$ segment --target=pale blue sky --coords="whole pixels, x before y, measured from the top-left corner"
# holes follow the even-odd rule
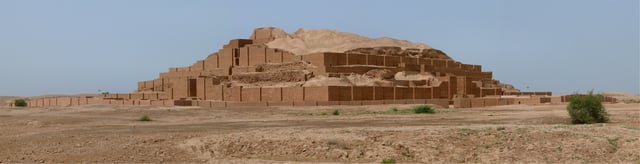
[[[97,93],[98,89],[112,92],[129,92],[135,89],[138,81],[153,79],[169,67],[186,66],[221,48],[228,40],[236,38],[248,38],[254,28],[266,26],[280,27],[291,33],[300,28],[325,28],[356,33],[370,37],[380,37],[385,36],[425,43],[444,51],[455,59],[464,63],[483,65],[483,69],[493,71],[495,78],[524,90],[569,93],[593,89],[597,91],[615,91],[640,93],[640,12],[639,0],[536,0],[518,1],[508,0],[374,1],[370,0],[276,1],[148,0],[0,0],[0,95],[14,95],[25,96],[49,94]]]

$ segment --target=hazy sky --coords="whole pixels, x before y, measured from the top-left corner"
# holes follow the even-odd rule
[[[523,90],[568,93],[591,90],[640,93],[640,5],[638,0],[539,0],[517,1],[510,0],[402,1],[343,0],[301,1],[257,1],[169,0],[0,0],[0,95],[15,95],[24,96],[50,94],[96,93],[100,90],[112,92],[129,92],[135,90],[138,81],[153,79],[170,67],[187,66],[221,48],[229,39],[248,38],[254,28],[268,26],[283,28],[289,33],[301,28],[313,29],[325,28],[354,33],[370,37],[390,37],[425,43],[443,51],[456,60],[470,64],[482,64],[484,70],[493,71],[494,78],[513,85]]]

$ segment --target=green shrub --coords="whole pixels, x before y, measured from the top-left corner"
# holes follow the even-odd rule
[[[22,99],[18,99],[14,101],[14,105],[17,107],[26,107],[27,105],[26,101]]]
[[[414,109],[415,114],[416,113],[434,113],[436,112],[435,109],[434,109],[431,107],[429,106],[424,105],[416,107]]]
[[[392,108],[393,113],[394,112],[398,112],[398,108]]]
[[[332,114],[333,115],[340,115],[340,114],[339,110],[335,110]]]
[[[327,112],[323,112],[320,114],[324,116],[328,115]]]
[[[570,102],[567,107],[567,110],[571,118],[571,122],[574,124],[582,124],[601,123],[608,122],[609,119],[604,107],[602,104],[603,96],[598,94],[593,94],[593,91],[591,91],[587,94],[575,94],[570,97]]]
[[[395,164],[396,163],[394,159],[383,159],[382,162],[382,164]]]
[[[145,115],[143,116],[138,120],[141,121],[152,121],[149,116]]]

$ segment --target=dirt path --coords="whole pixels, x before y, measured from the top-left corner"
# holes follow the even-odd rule
[[[189,107],[89,106],[52,108],[0,109],[0,162],[191,162],[207,162],[214,163],[223,161],[240,163],[253,162],[379,162],[383,159],[393,159],[399,162],[483,162],[487,163],[506,162],[640,162],[640,104],[608,104],[607,108],[611,116],[611,122],[606,124],[571,125],[563,105],[524,106],[520,105],[473,109],[439,109],[437,114],[413,114],[407,111],[412,105],[351,106],[323,107],[281,107],[214,109],[204,109]],[[154,121],[142,122],[135,120],[144,115],[150,116]],[[338,116],[331,115],[334,110],[341,112]],[[400,110],[394,113],[393,107]]]

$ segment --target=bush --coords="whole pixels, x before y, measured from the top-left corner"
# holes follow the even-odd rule
[[[340,112],[337,110],[336,110],[331,114],[336,115],[340,115]]]
[[[436,112],[435,109],[434,109],[431,107],[429,106],[424,105],[416,107],[414,109],[415,114],[416,113],[434,113]]]
[[[14,101],[14,105],[17,107],[26,107],[27,105],[26,101],[22,99],[18,99]]]
[[[395,164],[396,163],[394,159],[383,159],[382,162],[384,164]]]
[[[572,95],[570,98],[570,102],[567,107],[567,110],[571,118],[571,122],[574,124],[582,124],[601,123],[608,122],[609,119],[606,111],[602,104],[603,96],[598,94],[593,94],[593,90],[588,93],[583,95],[579,94]]]
[[[145,115],[143,116],[138,120],[141,121],[152,121],[149,116]]]
[[[324,116],[328,115],[327,112],[323,112],[320,114]]]

